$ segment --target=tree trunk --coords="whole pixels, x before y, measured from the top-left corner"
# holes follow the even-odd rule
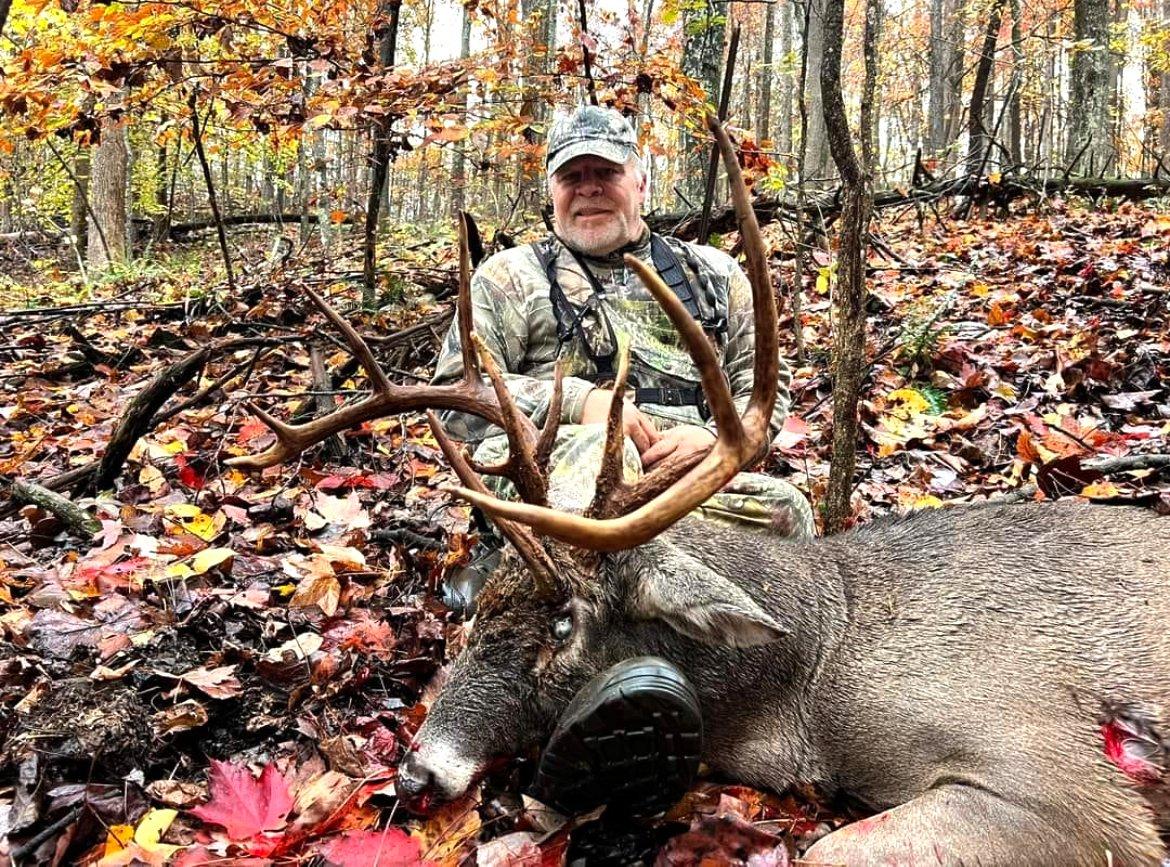
[[[765,21],[762,52],[762,66],[759,76],[759,105],[757,115],[757,139],[762,140],[771,139],[772,95],[772,83],[775,75],[774,62],[774,54],[776,7],[779,0],[766,4],[765,11]]]
[[[823,61],[825,49],[825,21],[827,0],[806,0],[804,36],[804,51],[810,74],[805,79],[805,98],[807,114],[807,139],[804,145],[804,175],[806,180],[817,181],[834,180],[836,176],[826,125],[825,105],[822,93],[822,76],[816,73],[818,61]]]
[[[363,247],[363,305],[373,307],[376,302],[376,246],[378,221],[390,158],[390,122],[380,121],[374,125],[371,161],[371,177],[365,219]],[[380,25],[383,29],[379,47],[379,58],[381,67],[387,70],[395,65],[395,58],[401,0],[383,0],[380,12]]]
[[[721,74],[727,17],[726,6],[717,6],[709,1],[688,12],[685,18],[684,32],[688,34],[683,51],[682,68],[685,73],[698,81],[704,90],[707,102],[713,109],[720,97]],[[680,186],[696,208],[702,206],[711,146],[703,139],[686,135],[684,139],[684,166]]]
[[[966,164],[966,171],[972,174],[980,172],[983,166],[984,156],[990,144],[990,131],[985,123],[987,107],[986,103],[989,83],[994,61],[996,45],[1002,17],[1002,12],[1005,0],[995,0],[986,24],[968,111],[968,148]]]
[[[454,144],[452,179],[452,216],[457,217],[460,211],[465,210],[466,192],[468,181],[466,169],[466,139]],[[462,11],[460,59],[465,60],[470,56],[471,18],[468,8],[464,4]],[[467,109],[467,93],[464,89],[459,100],[462,110],[462,122],[467,125],[470,121]]]
[[[1170,159],[1170,60],[1160,75],[1160,96],[1161,122],[1159,142],[1161,147],[1159,155],[1165,159]],[[1170,0],[1163,0],[1162,11],[1164,20],[1170,21]],[[1164,44],[1164,51],[1170,54],[1170,44]]]
[[[70,229],[74,238],[75,248],[79,256],[86,255],[87,249],[88,217],[86,205],[88,196],[91,169],[90,160],[90,148],[83,147],[78,150],[74,163],[74,172],[77,182],[73,185],[70,216]]]
[[[525,143],[534,147],[539,141],[537,130],[545,116],[545,100],[541,98],[539,80],[546,66],[547,39],[547,23],[544,19],[548,0],[520,0],[521,14],[524,25],[520,32],[529,47],[524,54],[522,73],[522,101],[520,115],[531,119],[523,133]],[[538,211],[542,185],[542,172],[534,170],[524,159],[518,158],[516,163],[518,178],[518,192],[520,196],[520,213]]]
[[[1109,11],[1108,0],[1074,0],[1074,34],[1078,43],[1091,43],[1090,49],[1074,47],[1071,64],[1071,80],[1067,147],[1065,153],[1066,163],[1078,162],[1071,170],[1102,177],[1116,164],[1116,154],[1113,148],[1109,111],[1110,95],[1109,91],[1111,59],[1108,48]]]
[[[852,516],[851,497],[856,460],[857,412],[865,362],[865,247],[872,204],[871,180],[874,156],[871,145],[877,68],[876,44],[881,0],[867,0],[863,51],[867,62],[858,139],[862,142],[862,160],[858,161],[850,136],[841,84],[844,0],[827,0],[825,7],[824,48],[819,78],[824,102],[824,118],[829,145],[845,188],[841,219],[838,276],[832,300],[833,364],[833,440],[829,486],[826,497],[826,531],[832,533],[847,527]]]
[[[947,34],[945,48],[950,51],[947,57],[944,90],[944,108],[946,120],[940,150],[948,148],[958,138],[963,114],[962,87],[965,69],[964,45],[966,40],[965,33],[965,24],[959,0],[944,0],[943,23]]]
[[[793,125],[796,75],[791,58],[793,48],[792,39],[795,20],[796,3],[792,0],[776,0],[782,4],[780,27],[780,54],[784,68],[780,80],[780,91],[778,115],[778,130],[777,149],[785,155],[793,152]]]
[[[925,149],[928,154],[933,155],[945,148],[946,87],[946,76],[950,50],[943,36],[944,32],[943,0],[931,0],[930,12],[929,72],[928,111],[929,121],[928,136]]]
[[[125,126],[118,121],[107,119],[102,121],[100,142],[93,150],[91,158],[90,189],[91,214],[88,227],[87,261],[92,271],[106,270],[112,265],[128,261],[130,249],[128,230],[129,221],[127,192],[129,169],[129,151]]]
[[[1007,136],[1009,153],[1012,163],[1018,166],[1023,164],[1023,145],[1022,110],[1020,92],[1022,88],[1024,69],[1023,32],[1020,23],[1020,0],[1011,0],[1012,27],[1011,31],[1012,49],[1012,82],[1009,101],[1006,110],[1008,114]]]

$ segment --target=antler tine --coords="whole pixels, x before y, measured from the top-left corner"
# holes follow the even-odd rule
[[[559,358],[554,365],[554,384],[545,421],[540,433],[535,452],[535,462],[541,472],[547,474],[548,464],[555,442],[560,423],[563,401],[563,376],[564,372],[562,362]]]
[[[541,505],[547,505],[547,479],[537,464],[535,452],[537,436],[535,427],[529,418],[519,411],[507,388],[498,365],[486,346],[476,333],[472,332],[471,340],[479,356],[481,365],[488,375],[494,389],[502,417],[502,426],[508,439],[509,455],[501,470],[511,478],[524,501]]]
[[[594,497],[585,515],[591,518],[602,517],[613,493],[622,483],[625,441],[622,423],[629,366],[629,346],[621,346],[617,373],[613,386],[602,459],[595,483]]]
[[[370,378],[373,393],[362,400],[341,407],[327,415],[299,425],[282,422],[251,404],[247,406],[276,436],[276,443],[261,453],[230,458],[226,464],[243,469],[263,469],[292,459],[309,447],[335,434],[355,427],[364,422],[394,413],[431,408],[455,410],[475,414],[495,425],[503,425],[503,414],[496,397],[480,377],[478,363],[460,382],[449,385],[396,385],[389,380],[366,343],[351,325],[318,294],[306,288],[309,298],[338,329]],[[460,324],[464,324],[463,311],[470,308],[467,288],[463,285],[459,305]],[[464,340],[469,347],[472,341]]]
[[[725,166],[734,207],[740,227],[756,319],[753,376],[753,389],[743,419],[744,426],[757,431],[762,428],[765,435],[762,447],[767,447],[766,434],[776,397],[775,384],[779,374],[779,347],[776,300],[767,263],[767,249],[730,139],[715,116],[708,112],[706,120],[719,148]],[[761,320],[771,321],[770,327],[761,328]]]
[[[378,363],[368,345],[356,330],[330,305],[319,295],[310,288],[304,286],[304,290],[312,302],[341,333],[346,343],[365,371],[375,392],[388,394],[394,387],[385,372]]]
[[[548,595],[555,587],[556,569],[544,548],[534,534],[524,525],[500,519],[496,525],[530,567],[539,592]],[[464,485],[490,497],[490,495],[482,480],[472,468],[462,452],[447,435],[433,411],[427,411],[427,419],[432,431],[445,457]]]
[[[459,280],[456,310],[465,380],[479,380],[481,375],[477,356],[471,340],[473,329],[473,312],[470,294],[471,270],[468,222],[471,216],[465,211],[460,211],[458,222],[459,260]]]
[[[729,424],[728,407],[733,405],[709,346],[701,350],[693,333],[701,331],[669,291],[661,298],[663,287],[650,280],[646,287],[659,299],[695,358],[706,394],[719,429],[719,439],[698,464],[648,501],[639,504],[623,497],[634,510],[619,518],[597,519],[526,504],[501,501],[464,488],[457,492],[495,518],[526,523],[538,532],[582,548],[601,551],[626,549],[644,543],[692,510],[718,490],[767,446],[769,422],[776,395],[776,380],[778,372],[778,344],[775,300],[767,274],[765,248],[731,144],[724,130],[710,114],[707,121],[719,145],[733,191],[733,199],[747,249],[754,307],[756,341],[753,391],[743,418]],[[642,484],[640,491],[654,490],[657,484]],[[668,470],[672,475],[678,472],[678,462]],[[652,474],[645,481],[657,483]]]

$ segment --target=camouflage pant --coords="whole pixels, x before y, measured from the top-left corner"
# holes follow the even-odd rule
[[[804,494],[787,482],[764,474],[746,472],[738,474],[728,485],[694,510],[699,517],[770,529],[777,534],[794,538],[811,538],[815,531],[812,510]],[[560,509],[581,512],[588,506],[594,494],[594,484],[604,445],[604,425],[565,425],[559,430],[550,461],[549,502]],[[475,460],[485,464],[500,462],[508,453],[506,436],[498,435],[484,440],[474,452]],[[624,472],[627,480],[637,479],[642,473],[640,458],[631,440],[626,438],[624,454]],[[497,477],[488,477],[484,481],[499,496],[514,497],[514,489],[510,482]]]

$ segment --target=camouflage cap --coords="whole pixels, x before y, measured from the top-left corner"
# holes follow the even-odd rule
[[[580,107],[570,114],[557,120],[549,132],[546,162],[548,174],[551,175],[570,160],[583,155],[594,155],[615,163],[624,163],[630,156],[638,153],[637,136],[631,123],[614,109],[588,105]]]

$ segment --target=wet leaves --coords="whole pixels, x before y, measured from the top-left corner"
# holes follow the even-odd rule
[[[286,818],[293,805],[285,778],[272,764],[266,765],[257,779],[247,767],[212,760],[209,784],[211,798],[207,804],[192,809],[190,813],[205,822],[222,826],[231,841],[247,841],[266,831],[284,828]]]
[[[27,777],[13,796],[20,840],[67,819],[49,844],[91,863],[159,859],[176,845],[170,864],[287,863],[319,856],[338,863],[417,863],[558,864],[584,829],[540,827],[517,803],[467,800],[424,822],[395,809],[393,770],[426,712],[420,692],[465,634],[432,592],[446,569],[467,561],[475,538],[466,511],[435,489],[450,478],[421,419],[386,419],[349,438],[345,463],[311,452],[301,464],[247,475],[224,467],[224,457],[262,450],[271,434],[240,405],[246,395],[288,418],[311,386],[305,342],[291,341],[211,402],[160,423],[136,445],[112,491],[75,499],[102,522],[94,539],[71,538],[53,515],[35,508],[0,516],[0,585],[0,629],[11,650],[0,666],[4,758]],[[1101,471],[1101,461],[1170,452],[1169,222],[1127,205],[1110,214],[1072,210],[1057,202],[1048,216],[934,227],[884,226],[885,237],[914,267],[872,258],[873,308],[856,516],[1005,494],[1144,502],[1170,511],[1165,468]],[[99,457],[123,409],[155,368],[192,349],[228,321],[214,315],[186,325],[99,315],[84,330],[103,353],[134,345],[138,359],[117,370],[60,370],[52,359],[73,341],[63,329],[15,326],[11,344],[30,348],[0,362],[19,385],[14,402],[0,406],[0,473],[41,481]],[[654,832],[682,833],[661,858],[781,864],[798,844],[836,822],[809,797],[776,798],[739,787],[698,786]],[[810,360],[796,370],[795,403],[769,464],[820,499],[832,432],[826,303],[813,284],[835,279],[827,258],[809,277],[802,326]],[[297,286],[277,286],[254,307],[253,318],[280,315]],[[249,360],[246,352],[209,360],[205,379]],[[391,332],[394,326],[378,319],[363,324]]]

